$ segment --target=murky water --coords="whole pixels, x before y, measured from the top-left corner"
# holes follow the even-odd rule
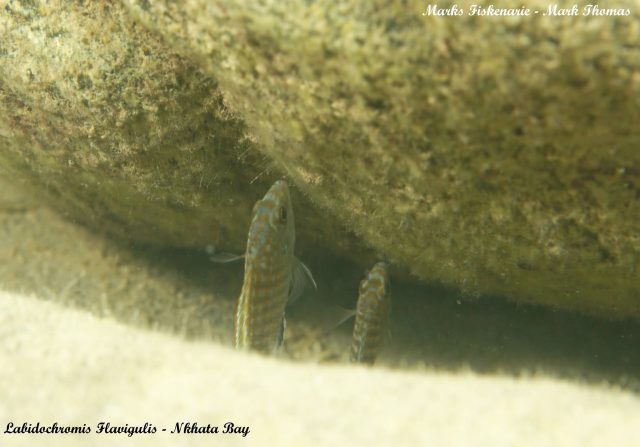
[[[137,326],[146,327],[192,339],[208,340],[231,347],[233,336],[233,315],[242,280],[243,262],[221,265],[210,262],[206,252],[176,249],[152,250],[141,247],[124,247],[64,220],[51,211],[4,183],[0,200],[0,256],[5,259],[0,268],[0,286],[5,290],[35,293],[39,298],[60,302]],[[391,335],[376,363],[376,367],[418,370],[471,370],[486,374],[517,375],[549,375],[574,381],[604,382],[640,393],[640,324],[635,320],[611,321],[538,307],[514,304],[498,297],[462,298],[456,290],[392,278],[392,300]],[[363,268],[336,259],[332,262],[306,253],[304,260],[313,272],[318,285],[317,293],[309,293],[287,310],[288,324],[284,347],[278,356],[284,360],[330,363],[347,362],[353,318],[336,327],[347,311],[354,308]]]

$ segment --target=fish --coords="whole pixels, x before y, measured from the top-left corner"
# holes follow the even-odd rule
[[[350,354],[350,362],[357,363],[374,364],[384,338],[388,331],[391,306],[389,273],[386,263],[378,261],[366,275],[364,279],[360,282]]]
[[[246,252],[243,256],[221,254],[215,262],[229,262],[244,258],[244,276],[241,292],[238,298],[234,325],[236,350],[254,350],[265,353],[273,353],[282,345],[286,326],[285,311],[287,305],[296,300],[303,292],[309,282],[317,288],[309,269],[294,256],[295,232],[294,216],[289,189],[285,181],[279,180],[272,185],[263,198],[254,204],[247,240]]]

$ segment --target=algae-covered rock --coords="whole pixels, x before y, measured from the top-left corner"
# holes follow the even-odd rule
[[[0,42],[0,131],[5,165],[58,192],[57,205],[83,221],[93,220],[138,241],[198,247],[210,243],[242,249],[250,205],[281,172],[302,191],[296,210],[299,240],[307,250],[322,246],[338,254],[357,249],[353,257],[362,260],[358,245],[338,229],[345,227],[384,257],[421,278],[457,287],[466,294],[501,294],[516,300],[616,316],[639,316],[640,192],[640,14],[629,1],[629,15],[585,17],[445,17],[423,16],[424,2],[261,1],[257,2],[189,0],[182,2],[125,0],[121,3],[16,2],[7,6],[0,19],[3,38]],[[530,0],[525,5],[545,11],[547,3]],[[605,0],[599,8],[621,6]],[[502,7],[521,6],[508,0]]]
[[[174,52],[169,51],[139,25],[128,21],[121,8],[108,2],[87,2],[81,7],[65,2],[15,2],[6,6],[0,17],[2,28],[0,78],[2,101],[1,126],[3,167],[19,172],[46,186],[56,204],[80,220],[129,232],[136,241],[159,240],[172,244],[195,244],[207,239],[233,237],[220,223],[240,218],[239,208],[232,205],[240,199],[232,183],[239,180],[247,181],[257,172],[251,166],[230,170],[237,157],[236,151],[246,151],[251,145],[244,137],[243,125],[225,109],[216,82]],[[211,190],[221,192],[218,201],[211,200]]]
[[[1,169],[11,174],[27,177],[32,185],[40,186],[54,205],[79,221],[136,242],[202,248],[211,244],[229,249],[242,249],[245,239],[252,203],[262,195],[278,172],[271,161],[262,155],[246,131],[244,123],[225,106],[217,81],[166,45],[130,18],[117,2],[87,2],[83,4],[32,1],[9,3],[0,15],[0,108]]]

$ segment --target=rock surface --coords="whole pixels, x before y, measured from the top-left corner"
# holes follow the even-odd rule
[[[640,316],[639,278],[640,240],[640,133],[636,125],[640,118],[640,13],[632,7],[627,17],[438,18],[421,16],[423,2],[411,1],[393,6],[384,2],[262,1],[249,6],[239,1],[125,1],[121,3],[11,2],[0,13],[0,159],[3,169],[48,192],[52,203],[76,219],[135,241],[163,245],[202,247],[209,244],[242,251],[251,206],[273,179],[285,174],[299,189],[295,203],[300,246],[311,255],[325,249],[366,264],[371,260],[361,247],[366,246],[423,279],[452,286],[469,295],[500,294],[522,302],[532,302],[610,316]],[[543,2],[528,1],[529,6],[543,8]]]

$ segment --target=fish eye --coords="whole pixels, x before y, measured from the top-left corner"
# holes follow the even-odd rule
[[[281,223],[286,223],[287,219],[287,211],[284,207],[280,207],[278,211],[278,216]]]

